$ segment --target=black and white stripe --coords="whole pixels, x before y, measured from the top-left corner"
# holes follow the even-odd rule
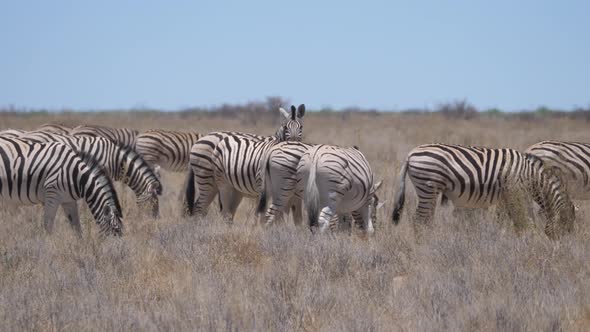
[[[190,216],[194,213],[201,216],[206,215],[208,208],[215,196],[219,193],[222,212],[226,218],[231,220],[243,196],[257,196],[260,191],[256,184],[256,177],[260,163],[265,153],[272,145],[285,140],[301,140],[303,127],[302,120],[305,113],[305,107],[302,103],[298,109],[291,105],[291,113],[287,112],[281,108],[280,111],[285,119],[273,137],[262,137],[257,135],[231,132],[218,132],[209,134],[198,140],[191,150],[190,165],[186,188],[186,211]],[[198,187],[199,197],[195,200],[195,182]]]
[[[547,219],[545,233],[552,238],[556,236],[556,222],[566,230],[571,230],[575,216],[573,205],[560,177],[544,164],[542,160],[532,155],[521,153],[512,149],[496,149],[439,144],[430,144],[417,147],[410,152],[400,172],[400,178],[393,215],[393,221],[396,225],[400,219],[405,199],[405,179],[407,174],[414,185],[418,198],[416,217],[416,223],[428,223],[434,214],[437,197],[441,193],[454,203],[455,207],[482,208],[495,204],[501,200],[509,200],[509,194],[517,190],[529,193],[542,209]]]
[[[191,147],[197,142],[201,135],[195,132],[184,132],[164,130],[150,130],[137,136],[136,151],[157,171],[161,168],[173,172],[183,172],[188,170],[190,153]]]
[[[567,183],[567,189],[572,199],[586,200],[590,199],[590,144],[574,142],[552,141],[542,141],[529,147],[526,152],[534,155],[540,158],[547,164],[558,168],[563,178]]]
[[[93,156],[113,180],[122,182],[126,185],[135,193],[140,210],[150,209],[153,217],[159,216],[159,207],[158,196],[162,191],[162,186],[158,178],[143,158],[132,149],[118,145],[105,138],[88,136],[71,136],[45,132],[35,131],[19,137],[19,139],[37,143],[48,142],[58,142],[63,143],[76,150]]]
[[[79,233],[81,232],[79,217],[76,203],[77,199],[84,199],[103,233],[119,235],[122,233],[122,215],[120,205],[114,188],[110,180],[99,165],[88,155],[79,154],[65,144],[57,143],[29,143],[16,139],[0,138],[0,195],[3,200],[27,205],[44,204],[44,224],[47,230],[51,233],[58,206],[62,206],[72,227]]]
[[[117,144],[134,149],[135,149],[136,145],[136,140],[139,132],[135,129],[123,128],[113,128],[104,126],[92,125],[79,125],[71,130],[69,133],[70,135],[79,136],[86,136],[103,137]]]
[[[335,216],[351,214],[357,224],[361,224],[362,229],[369,234],[374,233],[374,225],[377,221],[377,210],[380,206],[376,192],[383,182],[374,183],[374,176],[369,164],[363,154],[356,148],[347,148],[325,145],[316,145],[304,153],[297,167],[298,191],[303,193],[304,200],[310,227],[318,225],[320,232],[326,231],[330,226]]]

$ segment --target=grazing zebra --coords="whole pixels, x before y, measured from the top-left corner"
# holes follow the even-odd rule
[[[150,130],[137,136],[136,150],[157,173],[161,167],[172,172],[183,172],[188,170],[190,152],[191,148],[202,135],[195,132],[183,132],[163,130]]]
[[[0,135],[1,137],[10,138],[15,138],[27,133],[27,131],[18,129],[8,129],[0,131]]]
[[[90,155],[77,153],[67,145],[59,143],[29,143],[19,140],[0,137],[0,197],[6,201],[30,205],[39,204],[44,204],[44,225],[48,233],[52,231],[57,208],[61,205],[68,218],[70,224],[79,235],[81,230],[76,200],[84,199],[96,221],[99,225],[102,233],[118,235],[122,235],[122,215],[120,205],[114,188],[109,178]]]
[[[63,124],[53,123],[47,123],[43,124],[33,131],[34,132],[40,131],[43,132],[53,133],[65,135],[68,135],[72,129],[72,128],[67,126]]]
[[[133,150],[129,148],[117,145],[109,140],[101,137],[81,136],[69,136],[45,132],[35,131],[19,137],[19,139],[34,143],[53,142],[59,142],[67,145],[76,150],[93,156],[113,180],[122,182],[131,188],[137,197],[137,203],[141,210],[151,208],[152,216],[156,218],[159,214],[159,206],[158,197],[162,192],[162,185],[147,163]]]
[[[499,202],[510,200],[509,193],[515,190],[522,190],[532,195],[533,200],[541,207],[547,220],[545,232],[551,239],[556,237],[556,222],[566,231],[571,231],[575,217],[574,208],[560,177],[548,167],[537,157],[510,149],[496,149],[439,144],[430,144],[417,147],[410,152],[400,172],[400,185],[395,196],[396,200],[393,213],[393,221],[396,225],[400,219],[405,199],[405,179],[408,174],[418,194],[418,203],[415,223],[428,223],[434,214],[438,194],[442,193],[458,207],[475,208],[484,208]]]
[[[260,191],[256,183],[256,173],[265,151],[277,142],[288,140],[301,140],[303,127],[302,120],[305,113],[305,107],[302,103],[298,108],[291,106],[291,113],[281,108],[279,110],[285,119],[273,136],[263,137],[257,135],[229,132],[217,132],[209,134],[199,139],[191,149],[190,166],[186,182],[185,211],[188,215],[196,214],[200,216],[206,215],[208,208],[215,196],[219,193],[221,209],[226,219],[232,220],[243,195],[250,196],[257,196]],[[199,196],[195,202],[195,183],[197,184]]]
[[[590,199],[590,144],[573,142],[549,141],[543,141],[530,146],[525,152],[534,155],[540,158],[547,164],[558,168],[564,180],[566,180],[568,191],[572,199],[586,200]]]
[[[135,150],[136,145],[136,141],[138,134],[138,130],[126,128],[113,128],[104,126],[90,125],[81,125],[72,129],[69,134],[75,136],[86,136],[103,137],[123,146],[128,147]]]
[[[373,233],[378,209],[382,206],[376,193],[381,186],[382,182],[374,183],[374,176],[369,164],[365,157],[356,147],[350,148],[344,148],[326,145],[317,145],[305,152],[297,167],[297,177],[299,185],[299,192],[303,191],[304,200],[310,227],[318,225],[320,233],[326,231],[336,215],[344,215],[351,213],[356,223],[361,225],[362,229],[369,234]]]

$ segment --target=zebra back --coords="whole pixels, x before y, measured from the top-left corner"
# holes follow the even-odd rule
[[[40,131],[59,134],[66,135],[72,130],[72,127],[67,126],[61,123],[45,123],[40,126],[33,131]]]
[[[76,136],[88,136],[103,137],[116,143],[130,148],[135,150],[136,143],[136,139],[138,135],[138,130],[126,128],[113,128],[104,126],[90,125],[79,125],[71,130],[69,134]]]
[[[178,172],[187,170],[189,163],[189,159],[191,147],[203,136],[196,132],[184,132],[152,129],[138,135],[137,139],[136,150],[152,167],[156,164],[170,171]]]
[[[26,131],[25,130],[15,129],[7,129],[0,131],[0,136],[8,138],[15,138],[20,136],[26,133]]]

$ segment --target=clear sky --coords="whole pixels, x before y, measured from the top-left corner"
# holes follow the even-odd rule
[[[310,108],[359,106],[392,109],[423,107],[465,98],[479,108],[497,107],[506,110],[533,109],[541,105],[565,109],[590,106],[590,1],[368,1],[166,1],[0,1],[0,107],[100,109],[149,107],[172,110],[193,106],[205,106],[263,100],[268,96],[282,96],[296,103],[306,103]]]

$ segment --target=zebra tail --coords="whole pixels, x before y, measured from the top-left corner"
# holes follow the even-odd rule
[[[318,224],[319,210],[319,192],[318,187],[316,181],[316,176],[318,159],[313,152],[312,154],[309,175],[304,196],[304,202],[305,206],[308,216],[309,228]]]
[[[406,160],[402,167],[398,178],[399,186],[395,195],[395,203],[393,212],[392,216],[392,220],[395,225],[399,224],[405,202],[405,184],[407,172],[408,164],[408,160]]]
[[[192,168],[189,164],[189,168],[185,183],[185,191],[184,210],[185,216],[192,216],[194,212],[195,198],[195,186],[194,173]]]
[[[261,172],[261,192],[256,212],[257,216],[258,215],[265,212],[267,207],[268,191],[271,190],[270,185],[270,158],[267,158],[263,163],[264,171]]]

